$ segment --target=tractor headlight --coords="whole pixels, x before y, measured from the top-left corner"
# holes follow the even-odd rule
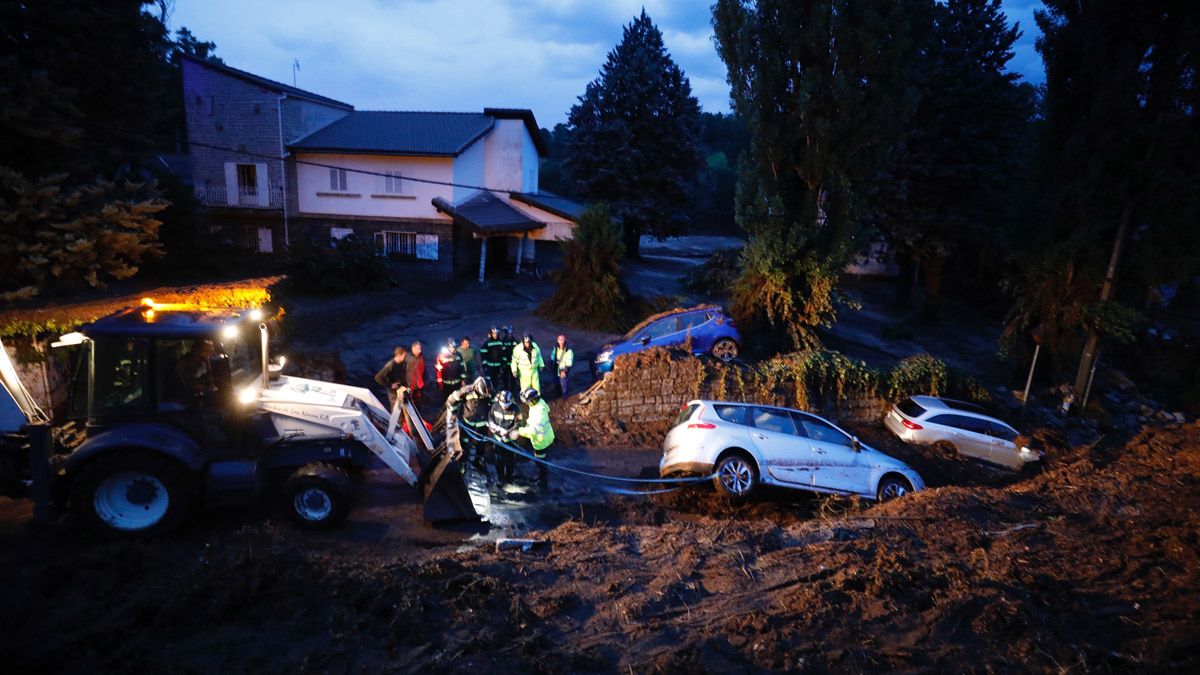
[[[238,328],[234,325],[226,325],[222,330],[221,334],[224,339],[229,340],[235,339],[238,335]]]
[[[238,394],[238,401],[243,404],[250,404],[255,402],[258,397],[258,391],[253,387],[245,387]]]
[[[261,321],[263,318],[263,313],[261,309],[255,308],[250,311],[248,317],[253,321]]]

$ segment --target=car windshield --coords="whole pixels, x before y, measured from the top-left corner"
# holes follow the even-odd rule
[[[901,402],[896,406],[899,411],[910,418],[917,418],[926,412],[927,410],[910,398]]]
[[[1015,441],[1019,433],[1006,425],[998,422],[989,422],[989,432],[991,436],[1005,440],[1010,442]]]

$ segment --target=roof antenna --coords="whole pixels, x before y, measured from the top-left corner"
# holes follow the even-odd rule
[[[297,73],[300,69],[300,65],[298,59],[294,58],[292,66],[293,76],[293,86],[297,86]]]

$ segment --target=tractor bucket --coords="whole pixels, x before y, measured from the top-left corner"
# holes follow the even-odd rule
[[[430,522],[465,520],[480,520],[463,477],[461,463],[452,459],[445,443],[436,445],[419,412],[411,402],[405,402],[403,409],[419,450],[418,456],[421,462],[421,482],[424,500],[424,519]]]
[[[424,502],[423,517],[430,522],[465,520],[480,520],[464,480],[460,462],[450,458],[450,453],[444,449],[434,455],[428,464],[423,468],[422,475]]]

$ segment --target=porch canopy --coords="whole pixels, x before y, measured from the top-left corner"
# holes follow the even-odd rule
[[[524,235],[546,227],[546,223],[537,221],[524,214],[490,191],[483,190],[457,205],[452,204],[441,197],[432,198],[432,204],[437,210],[451,217],[455,223],[471,230],[475,236],[481,239],[481,250],[479,272],[479,282],[485,279],[488,238],[494,236],[519,236],[518,246],[524,243]],[[521,252],[518,247],[517,262],[519,272]]]

